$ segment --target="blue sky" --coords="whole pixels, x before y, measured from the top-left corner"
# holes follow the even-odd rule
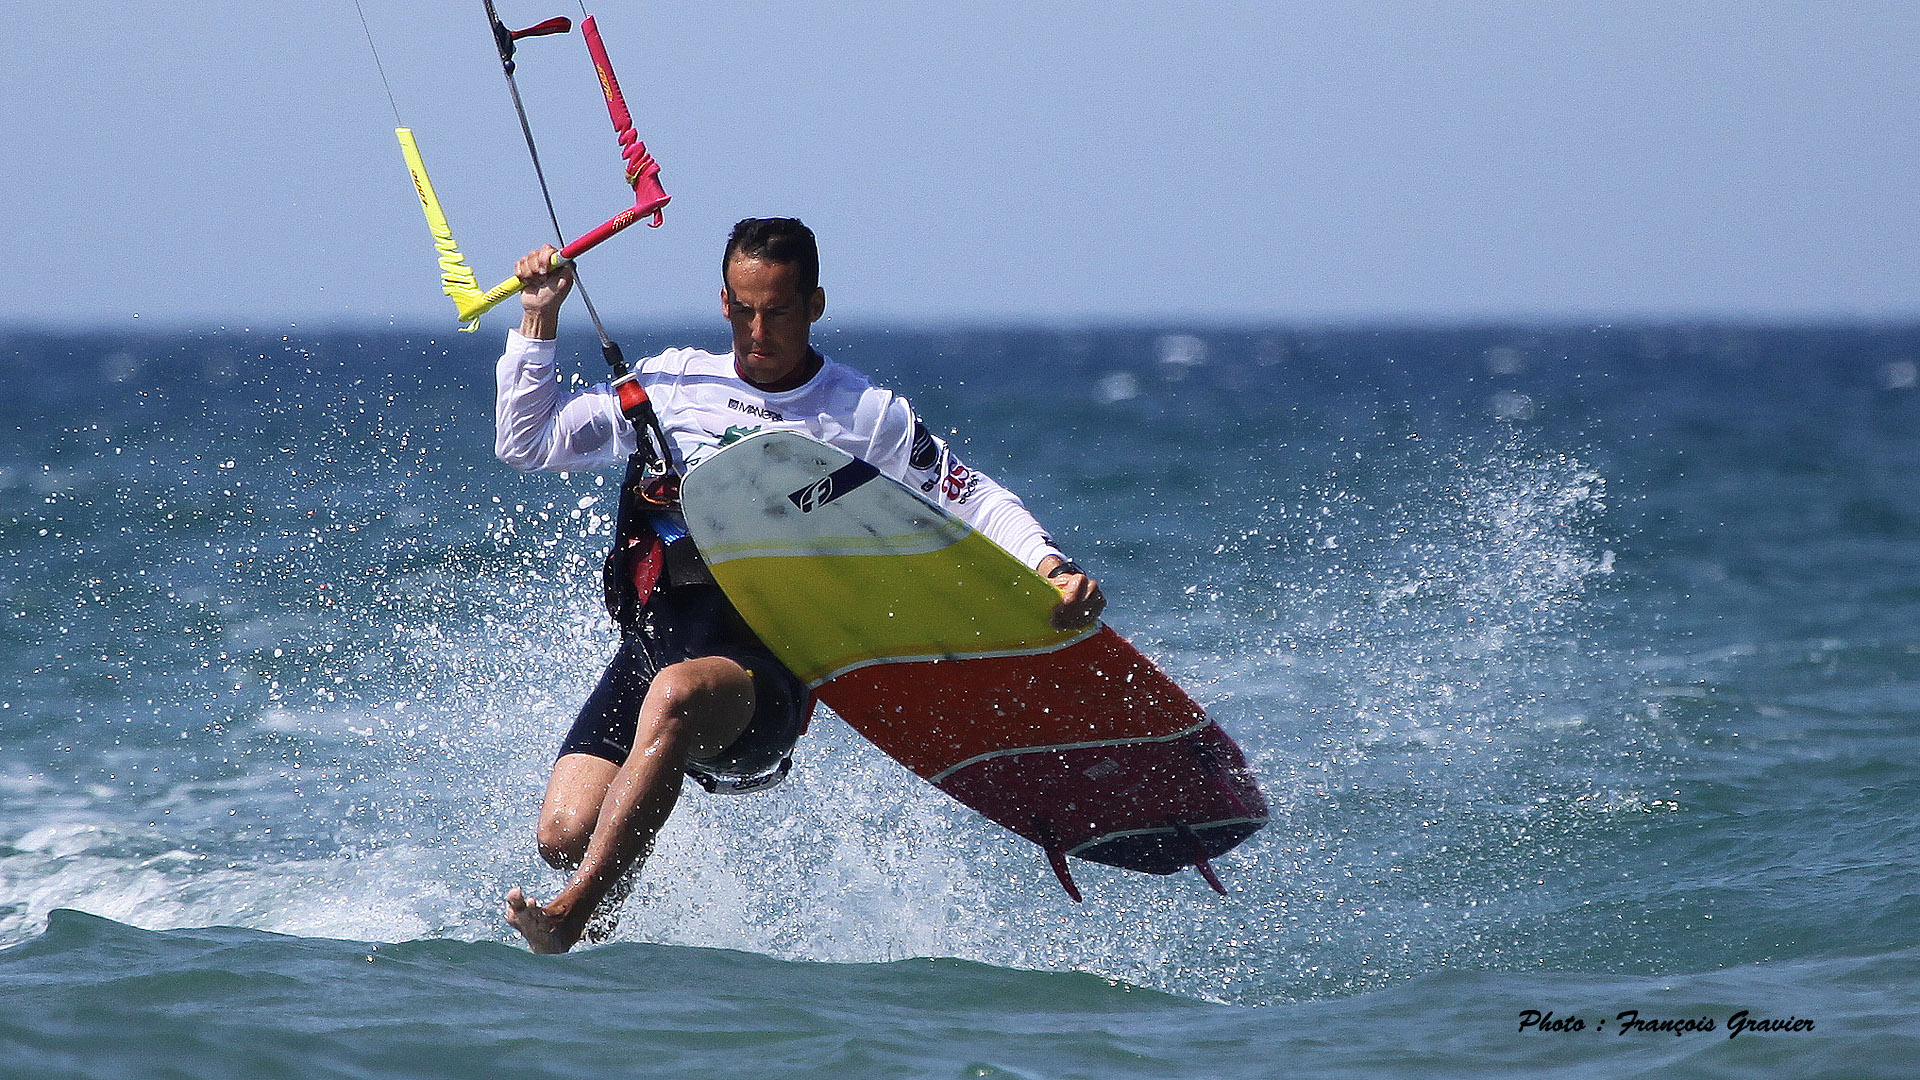
[[[859,321],[1419,321],[1497,318],[1620,320],[1671,316],[1916,318],[1920,302],[1920,12],[1903,3],[1699,2],[1086,2],[607,3],[591,5],[673,202],[663,230],[633,229],[582,261],[601,309],[625,321],[713,316],[719,244],[738,216],[792,213],[821,234],[830,315]],[[16,270],[8,322],[55,325],[448,322],[429,241],[392,137],[394,118],[352,4],[76,2],[36,6],[0,42],[8,115],[1,171]],[[485,285],[549,234],[478,3],[363,1],[403,118],[417,133],[459,240]],[[623,206],[618,155],[579,35],[523,43],[520,78],[570,235]],[[510,24],[580,12],[575,0],[497,0]]]

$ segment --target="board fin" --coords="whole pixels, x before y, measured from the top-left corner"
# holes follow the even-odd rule
[[[1211,866],[1206,850],[1196,833],[1188,826],[1183,824],[1177,827],[1178,834],[1187,841],[1192,850],[1194,858],[1193,865],[1205,881],[1218,893],[1224,896],[1228,894],[1217,874]]]
[[[1036,822],[1042,845],[1047,855],[1050,866],[1067,895],[1076,903],[1083,902],[1083,896],[1073,879],[1067,861],[1066,853],[1047,826],[1045,822]]]

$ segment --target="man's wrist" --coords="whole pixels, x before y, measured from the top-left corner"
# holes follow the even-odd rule
[[[521,336],[530,340],[543,341],[553,340],[557,335],[557,312],[528,310],[523,310],[523,316],[520,331]]]

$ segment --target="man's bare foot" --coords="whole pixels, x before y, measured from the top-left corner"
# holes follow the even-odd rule
[[[516,887],[510,891],[506,898],[505,918],[527,941],[532,952],[540,954],[558,954],[567,952],[581,937],[582,929],[570,918],[553,914],[527,897],[521,889]]]

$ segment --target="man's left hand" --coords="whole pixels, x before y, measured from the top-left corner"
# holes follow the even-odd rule
[[[1059,591],[1061,598],[1051,614],[1050,623],[1055,629],[1064,630],[1075,629],[1091,625],[1105,608],[1105,598],[1096,580],[1087,574],[1069,571],[1048,577],[1049,582]],[[1049,555],[1037,570],[1044,575],[1065,564],[1065,560]]]

